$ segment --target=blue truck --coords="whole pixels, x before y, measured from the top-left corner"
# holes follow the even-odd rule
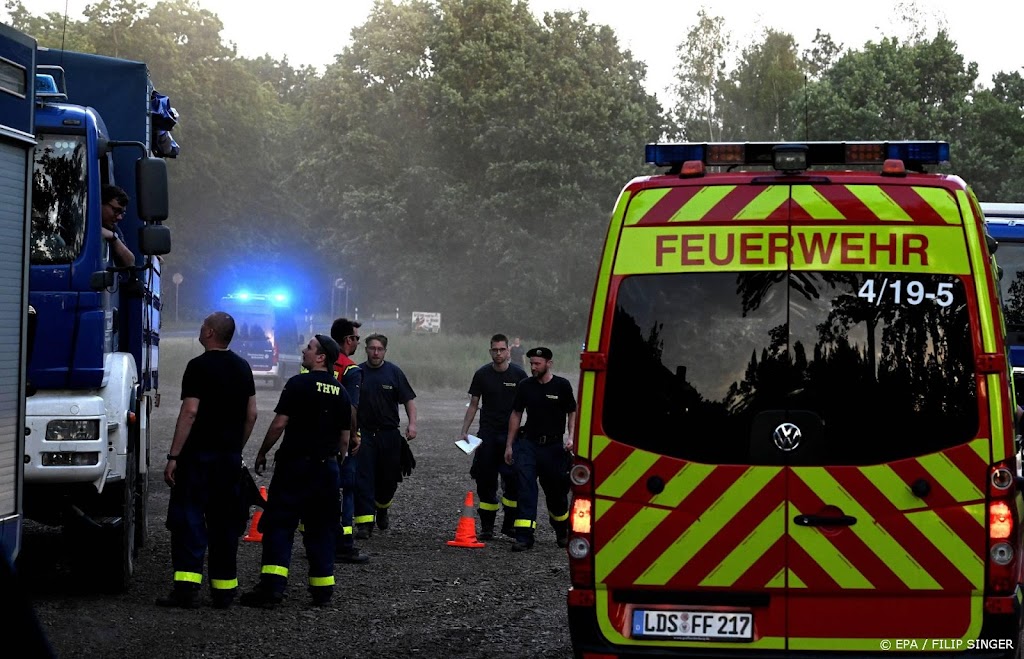
[[[22,459],[24,448],[26,374],[25,368],[28,339],[28,277],[29,191],[34,145],[34,75],[36,44],[34,39],[0,23],[0,280],[4,285],[0,297],[0,400],[0,551],[7,566],[14,563],[21,546],[23,502],[23,478]]]
[[[1010,203],[980,202],[989,233],[998,243],[996,260],[1002,271],[1000,282],[1011,362],[1013,370],[1018,403],[1024,404],[1024,203]]]
[[[26,401],[24,467],[24,516],[28,519],[60,528],[66,539],[67,557],[75,575],[112,593],[129,586],[139,551],[146,539],[148,480],[150,461],[150,414],[159,401],[158,359],[161,299],[161,255],[169,252],[167,168],[164,159],[153,155],[158,130],[151,112],[155,90],[145,63],[39,47],[36,54],[35,154],[32,173],[29,300],[36,313],[37,322],[27,379],[36,390]],[[102,185],[114,184],[126,190],[131,200],[119,225],[135,260],[134,265],[116,265],[102,231]]]

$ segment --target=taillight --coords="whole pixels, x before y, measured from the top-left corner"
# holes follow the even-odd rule
[[[272,365],[275,366],[278,364],[279,354],[279,349],[278,345],[274,342],[272,349]]]
[[[594,498],[593,487],[592,466],[590,462],[577,457],[569,473],[573,491],[573,499],[570,515],[570,530],[568,548],[570,563],[570,577],[572,585],[577,588],[592,589],[594,585],[592,539]]]
[[[987,586],[986,595],[993,597],[1005,597],[1013,594],[1017,585],[1017,571],[1016,567],[1018,548],[1015,503],[1015,477],[1006,464],[1000,463],[990,467],[988,494]],[[994,612],[1001,608],[997,600],[988,600],[985,609]]]

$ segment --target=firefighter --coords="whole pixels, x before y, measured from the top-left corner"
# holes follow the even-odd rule
[[[358,365],[351,359],[360,341],[359,329],[362,323],[344,318],[338,318],[332,323],[331,336],[339,345],[341,352],[334,366],[335,377],[340,381],[348,394],[352,408],[352,421],[349,454],[341,465],[342,500],[341,513],[341,524],[339,528],[335,558],[337,562],[352,563],[366,563],[370,558],[355,546],[353,537],[356,475],[360,439],[356,420],[362,377],[362,372]]]
[[[308,370],[288,379],[275,411],[276,415],[267,432],[254,464],[257,474],[262,474],[267,464],[267,454],[284,432],[285,436],[280,448],[275,454],[275,467],[261,524],[263,550],[260,582],[255,589],[244,594],[240,601],[243,605],[261,608],[273,608],[282,601],[287,582],[294,535],[301,519],[304,524],[303,540],[309,565],[309,589],[314,606],[326,605],[333,595],[335,542],[340,513],[340,477],[339,460],[344,460],[348,452],[351,411],[348,395],[332,373],[340,352],[338,344],[328,336],[317,334],[302,351],[302,366]]]
[[[553,351],[545,347],[536,347],[527,352],[532,374],[517,385],[506,437],[505,462],[510,465],[514,464],[518,482],[518,513],[514,525],[515,540],[511,551],[520,552],[533,548],[538,502],[538,477],[544,490],[551,524],[556,534],[556,542],[559,547],[566,547],[568,540],[569,483],[566,477],[566,461],[573,444],[572,434],[576,411],[576,403],[571,385],[568,380],[554,374],[552,370]],[[519,433],[524,410],[529,419],[520,438]]]
[[[359,365],[363,375],[358,416],[361,445],[357,476],[355,511],[356,539],[368,539],[371,535],[374,522],[383,531],[389,527],[389,510],[403,470],[402,456],[407,447],[403,442],[414,439],[417,435],[415,394],[404,373],[396,364],[384,361],[388,340],[385,335],[375,333],[368,336],[364,344],[368,360]],[[405,407],[408,423],[404,440],[400,428],[399,403]]]
[[[201,326],[199,337],[204,353],[188,362],[182,380],[181,405],[163,477],[171,490],[166,526],[170,530],[174,586],[169,597],[156,601],[161,606],[192,608],[198,607],[197,595],[202,579],[204,554],[209,546],[209,575],[213,605],[222,609],[231,605],[237,591],[237,552],[239,539],[244,529],[245,519],[238,511],[247,510],[241,491],[242,450],[252,431],[257,417],[254,380],[249,363],[227,348],[235,332],[235,321],[228,313],[217,311],[208,316]]]
[[[476,448],[470,473],[476,481],[479,502],[478,511],[481,522],[481,532],[477,539],[484,541],[494,539],[493,530],[499,505],[498,492],[499,474],[502,482],[501,503],[504,507],[502,534],[513,536],[517,502],[515,473],[503,460],[508,421],[518,383],[528,377],[520,366],[511,362],[507,336],[496,333],[489,342],[491,362],[479,368],[474,374],[469,388],[470,402],[464,416],[460,438],[465,441],[479,405],[483,402],[478,433],[482,443]]]

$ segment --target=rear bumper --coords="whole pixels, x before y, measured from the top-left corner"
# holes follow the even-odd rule
[[[1003,616],[987,615],[975,647],[967,650],[967,641],[960,650],[952,649],[928,652],[898,650],[891,646],[889,651],[869,652],[836,651],[832,652],[752,650],[739,644],[734,648],[671,648],[660,646],[625,646],[612,644],[601,632],[594,607],[573,605],[568,604],[568,622],[574,657],[616,657],[620,659],[639,659],[659,657],[705,657],[711,659],[812,659],[818,657],[841,657],[845,659],[880,659],[895,654],[924,659],[1002,659],[1014,656],[1014,647],[1005,648],[1009,640],[1015,645],[1021,642],[1021,609],[1015,615]],[[980,646],[992,649],[976,649]]]

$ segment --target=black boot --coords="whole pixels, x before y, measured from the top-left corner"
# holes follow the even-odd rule
[[[486,541],[493,540],[494,536],[493,532],[496,515],[496,511],[478,509],[478,513],[481,523],[481,531],[476,538],[481,541]]]

